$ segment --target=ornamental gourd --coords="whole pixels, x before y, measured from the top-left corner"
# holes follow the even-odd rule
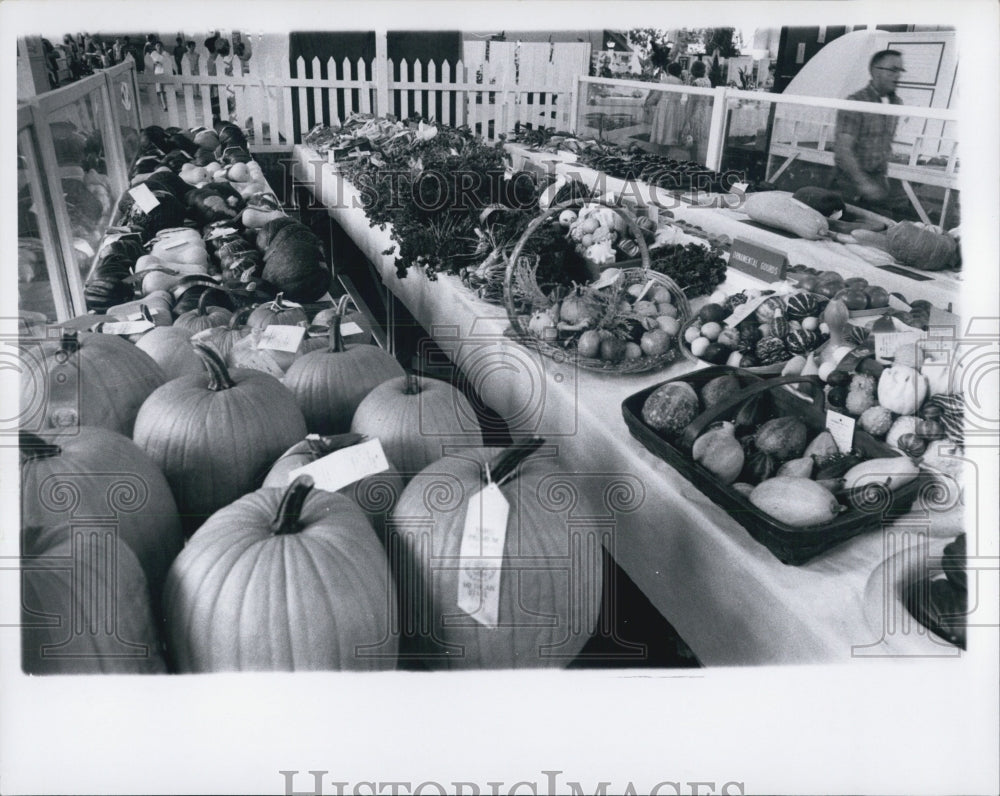
[[[341,330],[341,323],[349,297],[345,296],[340,299],[329,333],[329,345],[326,349],[309,352],[298,358],[289,366],[282,382],[294,393],[305,418],[309,432],[319,434],[334,434],[349,431],[357,405],[377,386],[390,379],[405,376],[405,371],[394,357],[377,346],[362,344],[344,346]]]
[[[877,394],[879,404],[897,415],[914,415],[927,397],[928,385],[926,377],[911,367],[904,365],[895,365],[884,370],[878,379]]]
[[[387,470],[365,477],[337,491],[358,505],[367,516],[380,540],[385,542],[387,522],[405,486],[403,479],[395,468],[390,464]],[[295,470],[339,450],[345,449],[364,441],[364,437],[354,433],[325,436],[312,434],[287,450],[273,465],[264,480],[263,487],[274,487],[285,488],[291,481],[290,474]]]
[[[81,427],[72,435],[20,433],[21,510],[22,526],[34,528],[35,537],[57,535],[65,531],[65,538],[69,539],[70,523],[74,518],[114,516],[115,535],[133,551],[144,571],[154,599],[158,601],[169,566],[183,546],[184,540],[176,504],[166,479],[150,458],[128,438],[110,430],[94,427]]]
[[[187,531],[192,531],[211,514],[254,488],[259,482],[260,474],[290,446],[306,436],[305,422],[292,394],[274,377],[254,371],[240,370],[229,371],[214,348],[199,341],[193,344],[203,360],[205,373],[180,377],[155,390],[142,406],[135,423],[134,439],[160,467],[170,484]]]
[[[24,350],[20,388],[20,426],[26,430],[71,428],[79,425],[103,427],[130,436],[141,405],[154,390],[166,382],[166,374],[148,355],[118,336],[72,331],[63,333],[61,338],[42,342]]]
[[[135,555],[128,546],[112,535],[80,535],[74,540],[72,527],[68,523],[39,538],[34,528],[26,526],[23,533],[24,544],[23,553],[32,563],[22,571],[21,593],[22,644],[22,668],[25,673],[35,675],[94,674],[166,674],[146,579]]]
[[[407,480],[442,456],[447,446],[479,446],[483,445],[481,429],[474,409],[467,399],[453,386],[440,380],[408,374],[384,382],[372,390],[356,408],[350,430],[380,440],[387,458]]]
[[[565,666],[577,656],[597,626],[602,590],[601,543],[593,527],[573,524],[572,516],[606,516],[601,490],[580,488],[581,480],[559,468],[552,454],[530,456],[534,442],[504,450],[475,448],[459,450],[433,463],[408,484],[396,508],[388,549],[395,549],[397,533],[403,551],[397,578],[403,614],[412,624],[404,624],[404,649],[412,645],[423,663],[431,669],[498,669]],[[509,505],[498,585],[499,603],[496,627],[483,626],[459,606],[462,542],[470,497],[486,485],[488,462],[490,475]]]
[[[395,634],[396,595],[382,547],[362,511],[344,496],[313,489],[312,479],[304,476],[285,489],[267,488],[248,494],[213,515],[189,542],[170,570],[165,594],[168,646],[178,672],[351,670],[392,670],[397,662],[398,638]]]

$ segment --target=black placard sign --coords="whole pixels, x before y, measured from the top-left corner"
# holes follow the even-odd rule
[[[787,262],[785,253],[738,238],[732,241],[729,266],[758,278],[766,282],[776,282],[784,279]]]

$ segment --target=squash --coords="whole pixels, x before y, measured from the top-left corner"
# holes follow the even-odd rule
[[[296,304],[283,302],[284,294],[279,292],[274,300],[260,305],[253,310],[247,320],[247,326],[251,329],[261,330],[272,324],[285,325],[308,325],[308,316],[303,308]]]
[[[296,221],[286,224],[283,217],[266,223],[260,230],[265,233],[258,236],[258,246],[264,250],[264,268],[261,276],[282,291],[292,300],[303,302],[311,302],[319,299],[329,290],[332,274],[327,265],[321,242],[306,226]],[[279,222],[283,224],[278,231],[271,234],[270,228]],[[266,246],[260,243],[262,236],[267,242]]]
[[[471,448],[458,451],[435,462],[409,482],[394,512],[388,548],[396,550],[397,536],[402,552],[397,574],[404,625],[404,651],[412,646],[424,665],[433,669],[495,669],[564,666],[577,657],[598,624],[602,589],[601,543],[595,526],[575,523],[573,517],[607,516],[600,490],[579,489],[573,475],[565,473],[552,457],[530,456],[534,442],[505,450]],[[499,584],[499,611],[497,627],[482,626],[458,606],[462,540],[470,496],[483,487],[486,477],[485,463],[509,505]]]
[[[877,391],[878,403],[895,414],[904,416],[915,415],[928,395],[928,382],[926,377],[915,369],[905,365],[894,365],[882,371],[878,381]]]
[[[21,581],[21,659],[23,672],[33,675],[102,674],[162,674],[168,671],[162,655],[147,582],[136,556],[128,546],[111,534],[87,535],[65,523],[42,539],[37,538],[34,528],[24,527],[24,554],[31,563],[23,569]]]
[[[185,543],[177,508],[166,479],[149,457],[128,438],[107,429],[83,426],[73,435],[20,433],[21,516],[22,526],[33,528],[35,536],[59,534],[65,530],[68,539],[71,521],[86,517],[114,517],[114,534],[131,548],[141,565],[157,607],[168,568]]]
[[[741,209],[753,220],[765,225],[790,232],[806,240],[817,240],[827,235],[829,228],[826,218],[822,214],[805,204],[793,198],[790,193],[778,191],[763,191],[747,194]]]
[[[179,283],[182,277],[190,275],[203,275],[207,273],[205,265],[197,263],[178,263],[165,261],[153,254],[141,256],[135,266],[135,274],[141,278],[141,291],[144,295],[156,291],[169,291]]]
[[[20,387],[20,427],[25,430],[74,429],[78,426],[97,426],[130,436],[141,405],[154,390],[167,381],[161,368],[146,354],[118,336],[67,330],[60,338],[41,342],[24,351]]]
[[[149,253],[167,263],[197,264],[207,268],[210,262],[208,252],[200,236],[190,239],[183,236],[171,236],[154,242]]]
[[[441,457],[447,447],[452,445],[479,446],[483,444],[481,430],[473,407],[454,386],[439,380],[407,374],[384,382],[372,390],[355,409],[350,431],[380,440],[387,458],[407,480]]]
[[[178,672],[347,670],[392,670],[397,661],[396,592],[387,570],[384,551],[361,510],[342,495],[315,490],[311,478],[301,478],[285,489],[265,488],[247,495],[213,515],[195,534],[171,568],[165,594],[168,646]]]
[[[185,375],[202,373],[203,369],[200,358],[195,351],[191,343],[192,331],[176,326],[155,327],[146,333],[135,343],[136,347],[148,354],[161,368],[166,375],[168,381]]]
[[[388,522],[405,485],[401,476],[390,463],[389,469],[362,479],[342,488],[339,493],[349,498],[363,510],[381,542],[385,541]],[[310,435],[287,450],[274,464],[267,473],[262,486],[284,488],[289,485],[291,472],[336,451],[362,442],[364,438],[360,434],[348,433],[331,436]]]
[[[344,346],[340,325],[350,297],[344,296],[338,301],[336,314],[330,327],[328,348],[303,354],[288,367],[283,382],[295,396],[305,417],[309,433],[334,434],[348,431],[356,408],[372,389],[387,380],[405,376],[405,371],[395,358],[377,346],[364,344]]]
[[[213,291],[207,290],[202,292],[196,309],[185,312],[178,316],[174,323],[176,327],[189,330],[193,334],[203,330],[217,326],[227,326],[232,318],[232,312],[226,308],[215,306],[209,306],[207,302]]]
[[[937,229],[913,222],[904,221],[891,226],[886,233],[889,253],[901,263],[922,270],[935,271],[954,267],[958,263],[959,247],[954,237]]]
[[[213,347],[197,340],[194,348],[201,355],[206,372],[174,379],[153,392],[143,405],[136,419],[133,439],[161,468],[171,486],[187,531],[192,531],[207,517],[255,487],[262,472],[286,450],[306,435],[305,422],[292,394],[275,378],[259,372],[242,370],[229,371]]]

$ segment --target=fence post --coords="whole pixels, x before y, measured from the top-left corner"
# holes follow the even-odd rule
[[[373,64],[376,105],[376,115],[381,118],[386,117],[390,112],[389,92],[388,87],[389,82],[387,44],[387,34],[383,29],[375,32],[376,55]]]
[[[576,136],[577,131],[578,109],[581,92],[582,94],[582,83],[581,76],[577,75],[573,81],[573,86],[570,92],[569,103],[569,109],[570,117],[568,121],[567,130]]]
[[[712,170],[720,170],[724,145],[726,120],[727,116],[728,92],[726,86],[719,86],[714,89],[714,93],[705,166]]]

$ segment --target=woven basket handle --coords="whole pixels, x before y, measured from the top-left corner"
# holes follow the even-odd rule
[[[690,452],[694,442],[706,428],[721,417],[741,405],[750,398],[778,387],[790,384],[803,383],[817,384],[819,380],[817,376],[786,376],[757,382],[737,392],[728,400],[710,408],[699,415],[690,423],[685,428],[681,435],[680,445],[685,451]],[[819,391],[817,410],[822,412],[824,407],[823,393]]]
[[[567,209],[572,209],[578,206],[594,204],[610,208],[623,218],[630,233],[636,239],[643,268],[648,270],[651,265],[649,250],[643,233],[631,212],[600,199],[579,198],[551,206],[546,210],[541,212],[525,229],[507,260],[504,281],[504,299],[512,329],[519,338],[529,334],[520,322],[513,298],[513,278],[516,265],[529,238],[545,223],[552,217]]]

